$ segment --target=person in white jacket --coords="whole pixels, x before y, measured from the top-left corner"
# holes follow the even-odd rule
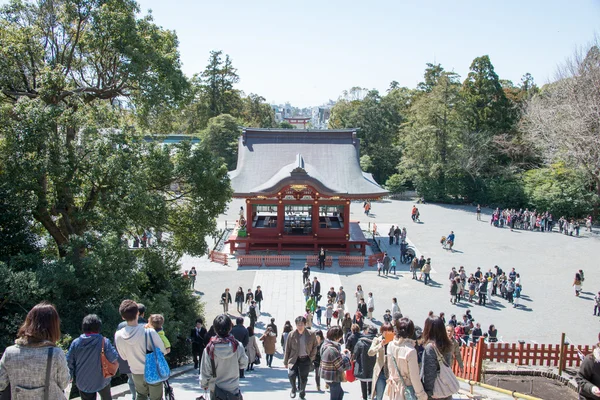
[[[158,400],[162,399],[163,393],[163,386],[162,382],[157,384],[149,384],[144,380],[144,375],[146,352],[154,347],[165,353],[166,349],[164,344],[157,332],[153,329],[147,329],[142,325],[138,325],[138,320],[139,312],[137,303],[132,300],[124,300],[119,307],[120,316],[127,322],[127,325],[115,333],[115,343],[118,353],[122,359],[127,361],[131,370],[137,396],[137,400]]]
[[[366,301],[367,309],[368,313],[367,317],[372,320],[373,320],[374,304],[373,292],[369,292],[368,295],[368,297]]]

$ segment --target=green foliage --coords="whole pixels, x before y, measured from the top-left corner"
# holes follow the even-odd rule
[[[406,181],[404,177],[402,175],[398,174],[394,174],[390,176],[386,182],[385,186],[389,192],[395,194],[404,192],[406,189]]]
[[[554,216],[583,217],[592,213],[594,205],[598,202],[597,195],[590,190],[591,183],[587,176],[581,171],[567,168],[564,163],[557,163],[544,168],[533,169],[526,172],[523,179],[524,189],[531,207],[541,211],[549,210]]]
[[[208,127],[201,133],[202,147],[214,155],[222,158],[225,162],[228,170],[234,170],[237,164],[238,146],[238,139],[241,133],[238,121],[230,115],[223,114],[210,119]]]
[[[282,121],[279,125],[278,128],[283,129],[295,129],[295,126],[290,123],[286,121]]]
[[[266,103],[266,99],[263,97],[252,93],[242,100],[243,104],[241,116],[244,126],[259,128],[272,128],[276,127],[275,113],[270,105]]]

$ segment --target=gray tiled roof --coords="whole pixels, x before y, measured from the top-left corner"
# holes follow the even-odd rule
[[[309,184],[315,186],[320,192],[335,195],[347,195],[351,197],[380,197],[388,192],[376,183],[371,174],[362,172],[359,162],[359,143],[354,130],[271,130],[246,128],[239,140],[237,169],[229,173],[235,196],[241,197],[276,192],[287,184]]]

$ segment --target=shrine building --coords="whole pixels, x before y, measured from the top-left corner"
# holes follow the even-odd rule
[[[246,199],[244,213],[246,228],[232,234],[228,241],[232,253],[237,250],[248,254],[253,250],[273,250],[278,252],[296,250],[316,252],[320,247],[335,251],[365,253],[365,248],[368,243],[358,222],[350,221],[350,201],[376,200],[388,194],[373,178],[371,174],[363,172],[360,167],[360,142],[356,135],[356,130],[280,130],[245,128],[239,139],[237,168],[229,173],[234,193],[232,197]]]

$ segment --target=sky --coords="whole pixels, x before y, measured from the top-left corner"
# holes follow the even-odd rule
[[[268,102],[278,104],[288,102],[297,107],[316,106],[338,98],[343,91],[355,86],[385,91],[393,80],[413,89],[422,78],[426,63],[435,62],[465,78],[472,60],[478,56],[489,55],[499,77],[518,83],[525,73],[530,72],[538,85],[552,81],[557,67],[578,48],[589,44],[600,31],[600,0],[473,1],[469,0],[448,1],[364,0],[279,1],[263,0],[248,1],[232,0],[138,0],[143,14],[151,9],[156,23],[166,29],[176,31],[180,42],[180,52],[184,72],[190,77],[206,68],[210,50],[221,50],[230,56],[240,76],[238,89],[263,96]]]

